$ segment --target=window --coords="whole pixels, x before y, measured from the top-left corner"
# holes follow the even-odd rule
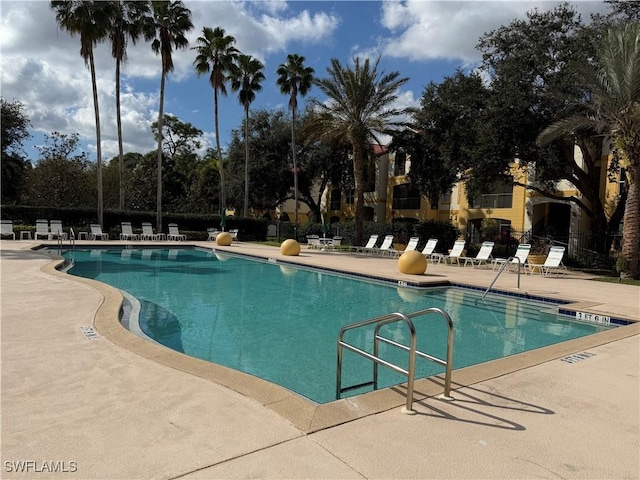
[[[401,184],[403,185],[398,185],[393,188],[393,192],[392,209],[397,210],[410,209],[419,210],[421,206],[421,196],[419,190],[412,184]]]
[[[406,153],[402,151],[397,151],[395,156],[394,167],[394,176],[406,175]]]
[[[334,189],[331,191],[330,198],[330,210],[340,210],[341,206],[341,193],[340,189]]]
[[[351,189],[347,189],[345,193],[345,203],[349,205],[353,205],[355,203],[354,199],[355,191],[352,187]]]
[[[470,203],[470,208],[512,208],[513,187],[512,183],[507,182],[490,185],[486,193],[474,197]]]

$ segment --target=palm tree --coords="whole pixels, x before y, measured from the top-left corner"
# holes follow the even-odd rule
[[[582,81],[589,94],[581,99],[581,103],[584,108],[584,114],[568,117],[549,126],[541,133],[538,139],[539,143],[546,144],[563,137],[572,137],[576,134],[587,133],[603,135],[612,138],[615,149],[620,153],[628,181],[628,188],[623,221],[623,237],[621,275],[635,279],[640,278],[640,193],[638,186],[640,174],[640,23],[629,23],[622,27],[610,30],[604,40],[599,57],[600,68],[584,68],[582,72]]]
[[[162,228],[162,144],[164,95],[166,75],[174,70],[172,54],[174,48],[183,49],[188,47],[188,40],[185,35],[194,27],[191,18],[191,11],[179,0],[172,1],[164,0],[152,0],[152,21],[151,30],[146,32],[147,38],[153,39],[151,46],[154,53],[160,54],[162,67],[158,121],[157,160],[157,201],[156,224],[159,232]]]
[[[298,227],[298,212],[299,208],[298,195],[298,177],[296,155],[295,130],[295,126],[297,107],[297,97],[298,93],[304,97],[312,86],[314,70],[313,68],[304,66],[305,57],[295,54],[289,54],[287,57],[287,63],[280,65],[276,72],[278,76],[277,83],[282,94],[290,94],[289,107],[292,113],[291,131],[292,153],[294,180],[295,226]]]
[[[56,20],[60,27],[68,31],[72,36],[79,35],[81,45],[80,54],[90,70],[92,83],[94,110],[96,126],[97,168],[98,218],[98,223],[103,227],[103,196],[102,173],[101,140],[99,110],[96,76],[94,58],[94,46],[106,37],[109,23],[109,4],[105,2],[81,0],[68,1],[58,0],[52,0],[50,6],[56,13]]]
[[[123,149],[120,94],[120,72],[121,64],[127,60],[127,47],[129,38],[135,44],[142,34],[143,19],[150,15],[150,6],[148,1],[138,1],[116,0],[112,2],[112,9],[108,34],[111,44],[112,56],[116,61],[115,81],[116,85],[116,100],[117,128],[119,152],[119,209],[124,210],[123,155]]]
[[[234,46],[235,38],[229,35],[225,35],[225,30],[219,27],[212,29],[204,26],[202,36],[197,39],[197,46],[192,48],[197,51],[197,56],[194,62],[195,69],[198,75],[210,73],[209,80],[214,92],[214,117],[217,153],[219,162],[220,185],[220,207],[221,211],[226,208],[226,196],[224,171],[220,144],[218,112],[218,92],[225,96],[227,95],[226,82],[238,56],[239,52]]]
[[[356,244],[361,246],[362,240],[364,213],[364,187],[366,163],[372,153],[371,145],[375,143],[380,144],[379,133],[387,133],[406,124],[400,117],[410,113],[411,109],[393,108],[392,105],[397,98],[397,90],[409,80],[400,76],[399,72],[388,73],[378,72],[379,58],[372,65],[368,58],[362,62],[359,58],[355,58],[353,68],[342,65],[335,57],[327,69],[329,77],[313,81],[327,97],[326,101],[314,100],[315,114],[305,130],[310,135],[336,142],[346,142],[351,145],[355,187],[355,228],[354,235]]]
[[[248,192],[249,176],[248,172],[249,164],[249,108],[255,97],[257,92],[262,90],[261,82],[266,79],[263,73],[264,65],[260,61],[248,55],[242,54],[238,56],[236,67],[233,69],[231,86],[233,91],[237,91],[240,104],[243,105],[245,113],[245,129],[244,133],[245,141],[245,182],[244,201],[243,216],[248,217]]]

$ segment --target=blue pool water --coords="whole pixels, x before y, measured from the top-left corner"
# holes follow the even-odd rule
[[[606,327],[564,320],[549,312],[553,307],[548,304],[490,295],[481,301],[481,293],[459,288],[414,289],[278,264],[194,249],[169,250],[163,249],[141,250],[96,249],[67,252],[64,257],[73,257],[74,264],[68,273],[97,280],[125,291],[136,297],[141,303],[139,322],[142,331],[157,342],[180,352],[239,370],[278,384],[321,404],[335,400],[337,334],[342,326],[393,312],[409,313],[431,307],[444,309],[454,321],[454,368],[460,368],[598,332]],[[416,319],[418,349],[440,358],[446,358],[446,323],[436,315]],[[371,381],[371,362],[350,352],[344,353],[343,386]],[[344,339],[370,352],[373,332],[369,330],[348,332]],[[395,324],[382,330],[385,336],[408,345],[408,333],[405,325]],[[416,362],[417,377],[423,377],[441,373],[444,367],[418,358]],[[405,382],[405,377],[380,367],[379,387]],[[383,357],[406,367],[406,353],[382,347]]]

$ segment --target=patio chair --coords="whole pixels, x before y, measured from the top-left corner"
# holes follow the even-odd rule
[[[214,228],[208,228],[207,230],[208,234],[207,241],[215,241],[220,231]]]
[[[309,249],[319,249],[323,246],[320,243],[319,236],[317,235],[307,235],[307,244]]]
[[[12,239],[15,240],[15,234],[13,230],[13,225],[12,220],[1,220],[0,224],[1,228],[0,233],[0,238],[6,236],[12,236]]]
[[[145,222],[143,223],[142,224],[142,233],[139,237],[143,240],[150,240],[154,241],[160,239],[160,235],[153,232],[153,228],[151,224],[152,223]]]
[[[238,239],[239,229],[231,229],[230,228],[229,233],[231,236],[233,241],[238,241]]]
[[[360,253],[364,254],[367,253],[371,253],[375,247],[378,237],[378,235],[371,235],[366,245],[360,247],[356,247],[356,253]]]
[[[430,238],[421,252],[428,260],[437,261],[438,263],[443,259],[443,255],[438,253],[434,253],[435,248],[439,240],[435,238]]]
[[[445,263],[449,263],[453,264],[454,260],[459,267],[460,265],[460,260],[467,241],[461,240],[456,240],[454,244],[448,255],[443,256]]]
[[[373,251],[374,254],[379,254],[383,256],[387,255],[391,256],[394,250],[392,246],[394,237],[393,235],[386,235],[383,242],[379,248],[374,248]]]
[[[490,259],[492,259],[491,254],[494,247],[495,242],[483,242],[483,243],[476,257],[462,257],[459,259],[465,261],[463,266],[467,266],[468,263],[470,263],[474,266],[479,266],[483,264],[487,264]]]
[[[343,237],[339,236],[334,236],[332,240],[331,244],[328,245],[328,248],[332,250],[337,250],[339,249],[335,247],[339,247],[341,244]]]
[[[139,240],[140,236],[139,235],[134,233],[133,231],[131,222],[121,222],[121,230],[120,237],[119,235],[120,240]]]
[[[38,219],[36,222],[36,229],[34,235],[34,240],[36,240],[40,237],[44,237],[51,240],[49,229],[49,224],[48,220]]]
[[[170,223],[168,226],[169,231],[168,238],[169,240],[180,241],[186,241],[188,237],[184,234],[180,234],[179,232],[178,225],[174,223]]]
[[[103,232],[100,225],[98,224],[91,224],[90,226],[90,230],[89,239],[92,240],[107,240],[109,239],[109,235]]]
[[[59,220],[51,220],[50,223],[50,238],[61,238],[65,241],[67,239],[67,235],[63,230],[62,226],[62,222]]]
[[[520,244],[517,248],[516,252],[511,260],[507,266],[506,269],[510,271],[518,267],[518,263],[521,267],[525,267],[525,272],[526,274],[527,262],[527,258],[530,252],[531,248],[531,244]],[[507,259],[500,258],[492,261],[494,271],[498,266],[500,266],[508,261]]]
[[[414,250],[416,249],[419,241],[419,237],[411,237],[405,249],[403,250],[390,249],[390,255],[399,257],[402,253]]]
[[[535,270],[539,270],[541,275],[546,276],[554,272],[559,275],[560,273],[564,274],[567,270],[567,268],[562,262],[565,250],[565,247],[551,247],[544,263],[542,264],[527,264],[529,271],[532,274]]]

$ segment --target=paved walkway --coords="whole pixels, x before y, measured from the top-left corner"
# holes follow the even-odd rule
[[[586,351],[592,355],[570,364],[557,357],[477,382],[467,381],[454,392],[454,403],[428,397],[413,405],[419,414],[407,417],[397,407],[312,433],[277,413],[277,408],[202,377],[168,365],[152,350],[135,353],[127,347],[128,337],[108,334],[88,341],[81,328],[116,317],[117,299],[90,284],[50,271],[50,256],[28,250],[33,241],[1,241],[1,336],[2,478],[471,478],[617,478],[640,478],[640,404],[638,324],[616,330],[627,333],[601,338],[593,345],[576,344],[574,354]],[[640,291],[637,287],[588,281],[583,275],[571,274],[564,278],[523,277],[520,291],[577,300],[587,312],[633,319],[640,319]],[[416,277],[397,274],[397,260],[305,251],[295,261],[407,280]],[[494,276],[490,270],[431,265],[420,281],[442,280],[486,286]],[[237,243],[226,250],[289,260],[281,258],[277,249]],[[502,275],[496,287],[515,290],[515,275]]]

